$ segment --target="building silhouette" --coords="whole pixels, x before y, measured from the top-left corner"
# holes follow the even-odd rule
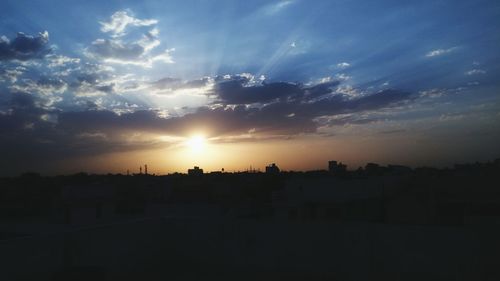
[[[341,175],[346,173],[347,169],[346,170],[347,166],[341,162],[333,161],[333,160],[328,162],[328,171],[333,174],[337,175]]]
[[[276,164],[274,163],[271,164],[267,166],[266,167],[266,174],[277,174],[281,171],[280,170]]]
[[[203,169],[200,169],[197,165],[196,167],[195,165],[193,169],[188,169],[188,175],[193,176],[198,176],[203,175]]]

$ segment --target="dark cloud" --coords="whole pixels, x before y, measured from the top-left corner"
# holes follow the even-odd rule
[[[340,83],[341,82],[336,80],[334,81],[330,81],[318,84],[314,86],[306,88],[304,88],[309,99],[320,97],[326,94],[328,94],[332,92],[332,88],[333,88],[337,87]]]
[[[246,77],[237,76],[237,77],[224,81],[219,81],[215,86],[213,92],[218,98],[218,102],[226,104],[241,104],[266,103],[276,101],[310,100],[332,93],[333,89],[339,85],[340,81],[329,81],[312,86],[306,86],[297,83],[281,82],[266,83],[264,82],[255,85],[255,82]]]
[[[26,93],[13,93],[11,97],[10,104],[11,108],[15,109],[24,108],[32,110],[36,110],[34,99],[35,98],[31,95]]]
[[[70,112],[60,114],[58,128],[65,131],[70,131],[74,133],[89,132],[93,133],[106,132],[110,133],[131,132],[145,132],[157,134],[186,135],[195,130],[203,130],[211,136],[218,136],[245,133],[253,129],[256,133],[293,134],[315,130],[315,123],[309,119],[288,117],[284,115],[278,115],[270,111],[242,106],[236,107],[221,107],[213,109],[203,107],[192,113],[187,114],[181,117],[163,118],[158,116],[157,112],[150,110],[144,110],[119,115],[111,111],[92,111]]]
[[[95,90],[97,90],[104,93],[113,93],[114,91],[114,86],[116,85],[112,84],[108,84],[106,85],[102,85],[94,87],[97,89]]]
[[[312,121],[319,117],[355,113],[379,109],[398,104],[416,97],[407,92],[390,89],[385,90],[369,95],[353,97],[336,90],[341,82],[334,80],[321,83],[311,86],[306,86],[299,84],[281,82],[273,83],[249,84],[250,79],[238,75],[235,79],[223,80],[216,85],[213,92],[217,99],[216,103],[239,105],[261,104],[256,113],[249,109],[249,116],[244,120],[250,120],[258,128],[283,131],[287,133],[304,132],[314,132],[319,124]],[[352,123],[362,124],[372,122],[372,119],[362,119],[358,117],[341,118],[334,119],[330,125]]]
[[[159,143],[153,140],[129,142],[109,132],[101,134],[90,134],[82,130],[71,130],[63,129],[56,121],[61,112],[56,110],[47,110],[37,106],[38,102],[35,96],[24,93],[9,93],[10,97],[9,103],[1,106],[7,106],[8,110],[0,109],[0,166],[4,168],[4,173],[26,171],[26,169],[41,169],[48,166],[56,165],[57,161],[120,151],[130,151],[147,148],[153,148],[160,145],[165,148],[165,143]],[[99,119],[92,119],[89,123],[99,124]]]
[[[0,60],[19,60],[23,61],[33,59],[42,58],[48,54],[52,51],[50,47],[48,47],[49,37],[48,33],[47,31],[41,32],[36,36],[27,35],[19,31],[15,39],[11,40],[4,36],[0,37]]]
[[[195,88],[202,87],[206,86],[209,82],[209,78],[203,78],[201,79],[197,79],[188,81],[184,83],[183,84],[181,88]]]
[[[228,104],[241,104],[264,103],[278,99],[281,99],[300,95],[304,92],[299,85],[283,82],[272,83],[255,86],[244,86],[245,81],[238,79],[234,79],[232,80],[226,81],[216,84],[214,92],[217,95],[221,102]]]
[[[36,105],[35,97],[33,95],[26,93],[12,93],[8,95],[11,97],[7,106],[8,110],[0,115],[0,130],[1,138],[7,138],[18,133],[20,131],[28,129],[34,129],[39,122],[42,115],[48,112]]]

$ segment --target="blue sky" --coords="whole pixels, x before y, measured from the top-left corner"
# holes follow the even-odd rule
[[[277,146],[287,146],[291,141],[327,146],[331,142],[367,139],[382,151],[388,148],[387,141],[399,141],[403,150],[413,149],[413,155],[436,155],[433,151],[450,150],[435,159],[398,158],[377,156],[370,160],[402,162],[414,165],[431,163],[446,164],[464,160],[482,160],[497,156],[500,152],[493,144],[499,140],[500,99],[500,2],[494,1],[192,1],[4,1],[0,5],[0,127],[3,140],[0,146],[17,165],[13,172],[25,168],[23,159],[42,159],[48,155],[61,159],[103,155],[111,151],[123,153],[167,146],[172,148],[195,131],[201,132],[213,143],[258,143],[281,140]],[[314,160],[307,166],[290,164],[289,168],[312,168],[321,165]],[[12,153],[14,144],[37,153]],[[341,156],[357,165],[368,158]],[[412,149],[421,140],[428,144]],[[341,157],[333,150],[327,157]]]

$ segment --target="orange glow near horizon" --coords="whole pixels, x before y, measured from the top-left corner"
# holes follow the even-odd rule
[[[43,174],[50,173],[51,165],[58,167],[64,167],[57,173],[66,174],[84,172],[101,174],[110,173],[138,173],[140,166],[148,165],[148,172],[160,175],[177,172],[186,173],[187,169],[198,166],[206,172],[219,171],[223,168],[226,172],[244,171],[250,168],[264,170],[266,165],[274,162],[284,171],[298,171],[326,169],[329,160],[335,160],[340,161],[348,165],[348,169],[354,170],[370,161],[384,165],[391,164],[397,164],[413,166],[442,166],[447,164],[444,160],[456,155],[461,146],[448,145],[435,150],[432,156],[425,152],[429,150],[429,143],[423,142],[415,142],[415,138],[404,136],[364,137],[338,136],[334,138],[328,138],[313,136],[302,136],[292,139],[255,140],[231,142],[217,138],[207,138],[200,134],[194,134],[187,138],[164,138],[166,145],[162,148],[117,152],[100,155],[87,156],[82,158],[66,159],[61,162],[49,162],[46,166],[47,171],[39,171]],[[466,152],[473,153],[478,148],[471,146]],[[492,149],[497,144],[492,141],[489,145]],[[462,151],[465,160],[468,155]]]

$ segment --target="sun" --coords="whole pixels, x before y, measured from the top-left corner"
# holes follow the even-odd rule
[[[206,139],[204,136],[200,135],[195,135],[188,139],[186,143],[189,148],[194,152],[202,152],[204,149],[206,143]]]

